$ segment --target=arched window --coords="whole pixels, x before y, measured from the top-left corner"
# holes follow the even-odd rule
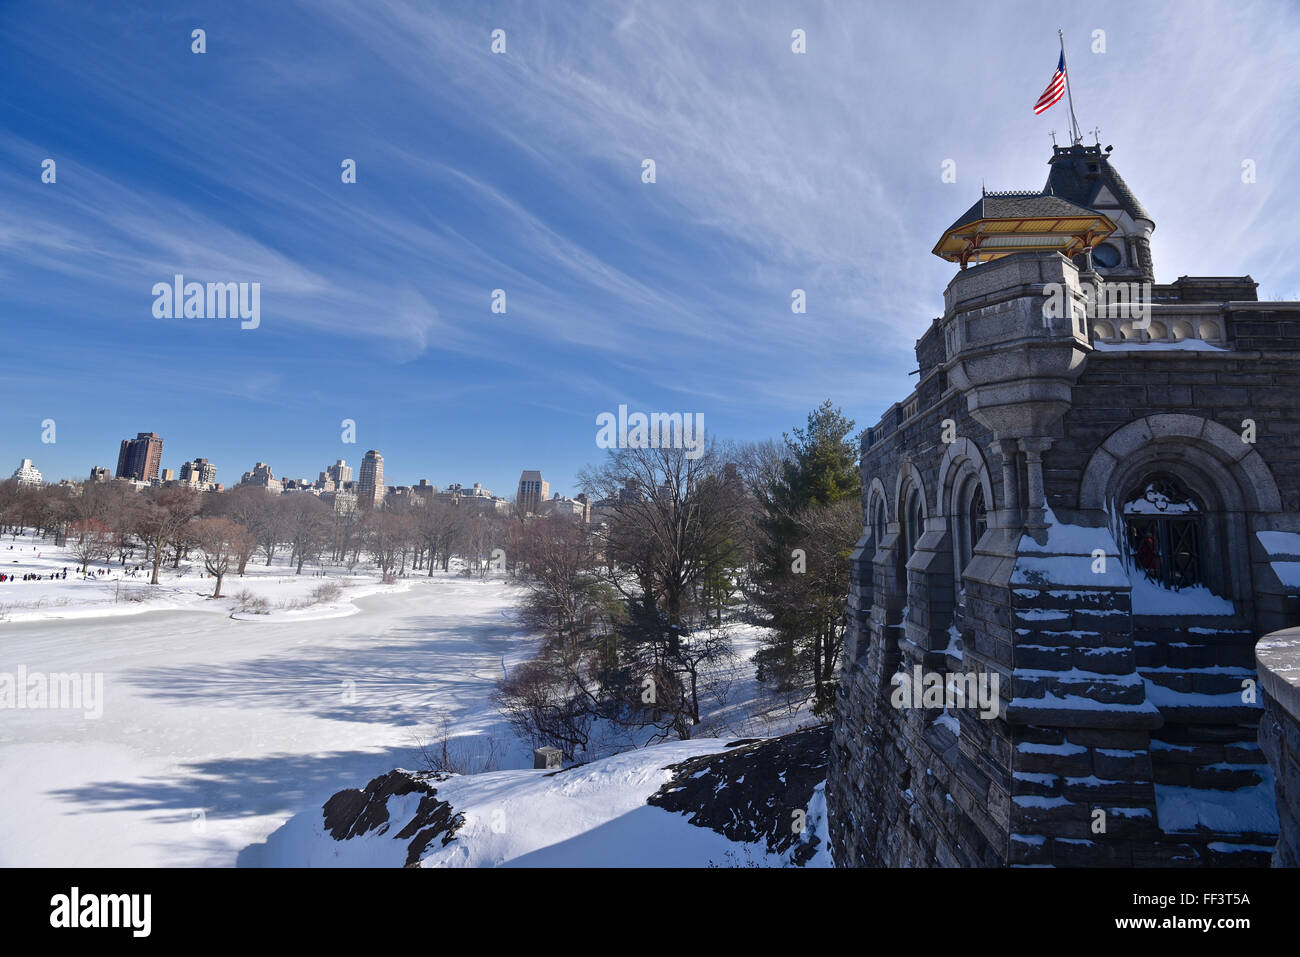
[[[965,586],[959,579],[973,558],[974,548],[988,527],[987,505],[982,485],[977,476],[971,475],[959,489],[956,504],[953,533],[957,564],[956,570],[959,580],[959,587]]]
[[[874,505],[872,517],[872,528],[875,545],[878,549],[885,536],[887,528],[887,524],[885,504],[883,499],[877,498]]]
[[[911,557],[923,530],[923,521],[921,497],[918,489],[913,486],[908,489],[904,499],[902,530],[904,546],[903,556],[904,562]]]
[[[1148,578],[1166,588],[1179,589],[1203,582],[1201,544],[1205,537],[1203,504],[1179,479],[1169,473],[1156,473],[1145,478],[1126,497],[1123,507],[1123,515],[1128,548],[1135,564]]]

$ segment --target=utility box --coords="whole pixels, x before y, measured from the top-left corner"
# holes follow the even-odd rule
[[[562,759],[563,755],[560,749],[550,746],[545,746],[534,750],[534,769],[560,769],[562,765]]]

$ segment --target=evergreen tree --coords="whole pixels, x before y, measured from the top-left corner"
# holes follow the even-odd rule
[[[757,566],[754,598],[773,633],[756,657],[759,679],[786,691],[812,685],[818,711],[824,711],[833,701],[834,671],[843,639],[849,582],[848,561],[860,523],[861,474],[858,465],[858,436],[853,433],[854,423],[828,400],[808,415],[806,427],[783,436],[786,456],[780,470],[758,492],[763,514],[759,522],[760,540],[756,546]]]

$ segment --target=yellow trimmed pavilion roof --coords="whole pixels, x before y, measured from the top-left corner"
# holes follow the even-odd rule
[[[1116,224],[1104,215],[1050,194],[1034,192],[985,192],[979,201],[948,229],[933,249],[934,254],[965,267],[970,261],[985,262],[1018,252],[1056,250],[1069,256],[1095,246],[1117,229]]]

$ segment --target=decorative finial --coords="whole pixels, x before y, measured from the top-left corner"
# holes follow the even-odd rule
[[[1098,126],[1091,131],[1096,139],[1096,145],[1100,146],[1100,127]]]
[[[1051,136],[1054,148],[1057,146],[1056,135],[1056,130],[1052,129],[1050,132],[1050,136]]]

